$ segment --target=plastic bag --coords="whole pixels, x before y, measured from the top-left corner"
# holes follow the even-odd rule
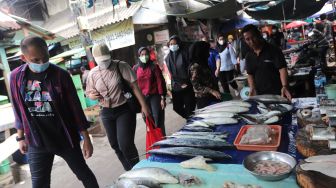
[[[259,126],[254,126],[250,128],[245,132],[247,133],[243,135],[240,141],[240,144],[251,144],[258,145],[267,144],[271,142],[271,137],[274,133],[274,132],[269,126],[265,125],[257,125]]]

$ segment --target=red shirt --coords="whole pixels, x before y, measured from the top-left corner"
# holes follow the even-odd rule
[[[138,85],[144,96],[152,95],[156,94],[163,95],[163,87],[167,87],[163,85],[163,78],[161,70],[158,65],[154,64],[156,65],[150,65],[143,68],[141,66],[135,65],[133,68],[137,76],[137,81]],[[137,67],[136,71],[135,67]]]

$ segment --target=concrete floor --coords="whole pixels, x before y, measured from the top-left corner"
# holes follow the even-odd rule
[[[117,179],[124,171],[121,164],[112,150],[109,144],[106,136],[104,137],[94,137],[93,139],[94,151],[93,155],[87,162],[89,166],[95,175],[99,183],[100,187],[107,187],[113,183],[113,181]],[[51,188],[76,188],[83,187],[81,183],[75,176],[62,158],[55,158],[53,167],[51,175]],[[176,131],[180,129],[185,122],[185,120],[176,114],[172,109],[172,105],[169,104],[166,109],[166,118],[165,122],[167,135],[169,135]],[[145,124],[140,115],[137,118],[137,127],[136,131],[135,142],[139,151],[140,159],[144,159],[145,149]],[[31,181],[28,177],[22,184],[18,184],[13,187],[17,188],[31,188]]]

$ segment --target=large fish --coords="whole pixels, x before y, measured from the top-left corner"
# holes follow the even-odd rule
[[[171,135],[174,136],[187,135],[194,136],[217,136],[223,138],[227,138],[229,134],[229,132],[192,132],[178,131],[180,132],[176,132]]]
[[[124,180],[129,180],[133,181],[136,185],[140,186],[144,186],[152,188],[161,188],[160,182],[157,181],[153,179],[149,178],[128,178],[126,179],[119,179],[119,181]]]
[[[253,100],[265,103],[285,103],[290,104],[290,101],[287,99],[279,95],[272,95],[266,94],[268,95],[261,95],[251,96],[247,99],[249,100]]]
[[[182,130],[194,132],[213,132],[213,129],[205,127],[197,126],[193,126],[187,127],[189,126],[184,126],[182,129]]]
[[[247,102],[236,100],[231,100],[233,101],[228,101],[222,102],[207,106],[199,110],[210,109],[216,108],[229,107],[236,106],[250,108],[251,106],[251,104]]]
[[[206,148],[210,148],[212,149],[219,148],[217,149],[229,148],[233,148],[233,145],[229,143],[221,141],[213,140],[202,139],[190,138],[173,138],[171,139],[165,139],[157,142],[152,145],[152,147],[159,146],[164,146],[179,147],[183,146],[184,147]]]
[[[177,184],[178,182],[178,180],[171,174],[166,170],[161,168],[153,167],[145,167],[143,168],[133,169],[129,171],[126,172],[119,177],[119,179],[128,178],[132,179],[133,178],[142,178],[153,179],[158,182],[160,183],[169,184]]]
[[[233,118],[205,118],[201,120],[197,120],[193,121],[193,123],[197,123],[201,124],[206,127],[206,124],[208,128],[210,126],[221,125],[234,124],[238,123],[238,120]],[[185,125],[188,126],[192,126],[190,125]]]
[[[226,106],[224,107],[217,107],[204,109],[200,109],[195,111],[195,114],[206,113],[222,113],[226,112],[235,113],[242,113],[250,111],[248,107],[234,106]]]
[[[231,118],[235,116],[235,113],[222,111],[216,112],[209,112],[206,111],[204,112],[197,113],[191,117],[202,118]]]
[[[172,147],[168,148],[165,148],[153,149],[147,152],[150,154],[170,155],[173,156],[189,157],[204,156],[205,158],[218,159],[229,159],[233,158],[229,155],[224,153],[225,152],[216,151],[208,149],[197,148],[189,147]]]

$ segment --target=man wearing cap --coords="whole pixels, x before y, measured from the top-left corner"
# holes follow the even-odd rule
[[[192,114],[196,106],[195,96],[192,85],[190,80],[189,71],[189,66],[190,66],[188,49],[185,49],[179,37],[174,34],[169,40],[168,44],[170,51],[165,60],[169,71],[172,77],[172,87],[173,103],[173,107],[174,111],[178,113],[181,116],[186,119]]]
[[[33,188],[45,188],[50,187],[50,176],[55,155],[62,157],[86,188],[92,188],[99,187],[95,176],[85,162],[93,153],[93,147],[91,143],[87,129],[89,125],[84,114],[79,100],[77,96],[77,92],[70,76],[66,71],[55,65],[49,63],[49,56],[47,44],[42,38],[34,36],[25,37],[21,42],[22,60],[27,62],[11,72],[10,87],[15,118],[15,124],[18,134],[17,139],[21,153],[27,153]],[[81,151],[80,142],[80,135],[83,139],[83,148]]]

